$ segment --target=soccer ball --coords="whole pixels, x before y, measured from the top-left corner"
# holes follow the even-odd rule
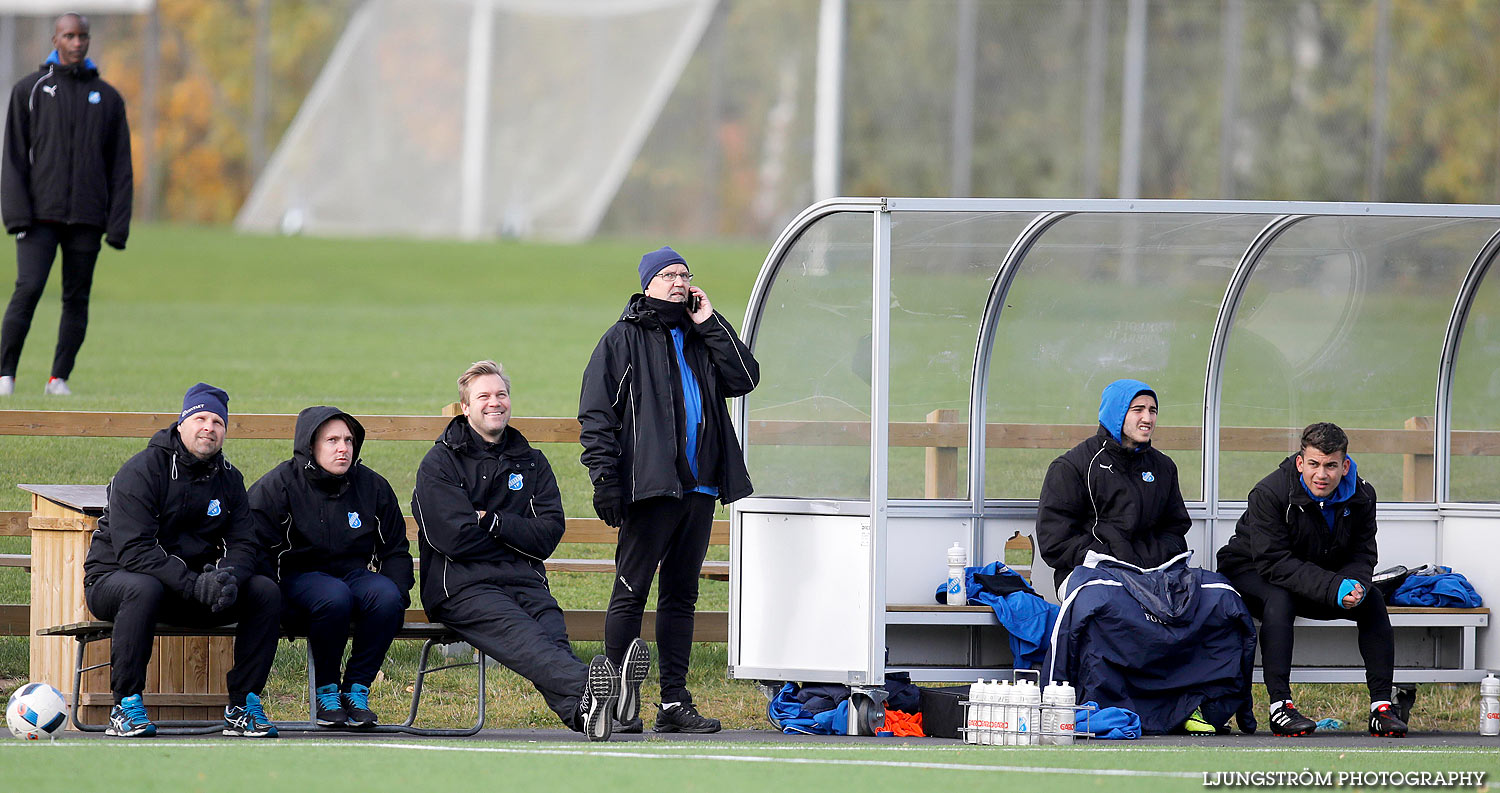
[[[39,740],[44,737],[56,739],[67,722],[68,708],[62,693],[46,683],[33,682],[22,686],[10,695],[6,710],[6,722],[13,736],[25,740]]]

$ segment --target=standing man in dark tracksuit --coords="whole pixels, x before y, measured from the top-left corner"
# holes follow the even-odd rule
[[[650,655],[644,641],[630,646],[621,671],[602,654],[586,665],[571,650],[562,612],[549,590],[544,564],[564,536],[565,522],[559,489],[547,458],[510,425],[510,379],[499,364],[487,360],[474,363],[458,380],[463,415],[454,418],[422,460],[417,472],[411,507],[419,527],[423,605],[430,619],[448,626],[476,648],[533,683],[562,723],[596,741],[609,740],[616,701],[627,696],[638,699],[638,687],[649,671]]]
[[[301,410],[295,424],[293,457],[271,469],[250,488],[247,498],[262,530],[271,575],[280,583],[284,603],[283,623],[308,639],[315,671],[316,723],[322,726],[371,727],[379,721],[369,706],[369,690],[402,623],[414,580],[404,518],[394,492],[385,478],[362,464],[359,458],[366,431],[353,416],[334,407],[316,406]],[[352,639],[350,658],[340,681],[340,669],[345,645]]]
[[[12,89],[4,137],[3,163],[0,167],[0,209],[7,232],[17,235],[17,274],[15,287],[0,326],[0,396],[13,394],[19,358],[59,247],[62,251],[62,310],[57,345],[45,394],[69,395],[67,383],[86,332],[90,291],[101,240],[122,251],[128,238],[133,190],[130,139],[124,102],[118,92],[99,77],[98,68],[86,57],[90,43],[89,20],[70,12],[57,18],[52,39],[54,50],[37,71],[24,78]]]
[[[660,732],[717,733],[721,722],[698,714],[686,685],[700,572],[709,544],[716,498],[725,505],[750,494],[753,488],[724,400],[748,394],[759,382],[759,365],[701,288],[693,286],[686,260],[668,246],[643,255],[637,270],[643,292],[633,295],[619,320],[605,332],[584,372],[580,398],[582,458],[594,485],[594,510],[606,524],[620,528],[616,556],[617,576],[606,618],[605,647],[610,659],[621,658],[640,633],[647,596],[660,565],[656,627],[660,659],[661,703],[653,729]],[[619,717],[625,731],[641,730],[636,707],[621,707]]]
[[[1377,559],[1376,492],[1359,474],[1348,453],[1348,435],[1332,423],[1314,423],[1303,430],[1299,450],[1253,488],[1234,535],[1218,552],[1218,570],[1228,577],[1260,622],[1262,665],[1269,698],[1271,729],[1277,735],[1300,736],[1315,732],[1316,722],[1298,712],[1291,698],[1290,671],[1293,648],[1293,621],[1298,616],[1321,620],[1354,620],[1371,700],[1368,732],[1381,737],[1404,737],[1409,727],[1392,708],[1394,633],[1381,591],[1371,584]]]
[[[178,421],[153,435],[146,449],[128,460],[109,483],[106,509],[95,530],[84,566],[85,599],[89,609],[97,618],[114,621],[111,652],[111,688],[115,701],[106,735],[148,737],[156,734],[142,699],[156,622],[210,627],[236,623],[233,667],[227,674],[228,703],[223,734],[251,737],[276,737],[277,731],[266,716],[259,696],[274,660],[281,595],[274,581],[253,572],[260,554],[256,524],[247,503],[242,474],[221,453],[226,432],[228,394],[202,382],[187,391]]]

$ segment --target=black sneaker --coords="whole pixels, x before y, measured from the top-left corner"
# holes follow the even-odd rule
[[[1296,710],[1292,701],[1287,700],[1271,711],[1269,721],[1272,734],[1283,737],[1295,737],[1308,735],[1314,732],[1317,727],[1316,722],[1302,715]]]
[[[637,716],[637,717],[627,722],[617,722],[613,727],[613,732],[620,734],[639,734],[643,733],[643,720]]]
[[[1390,704],[1383,704],[1371,712],[1369,724],[1369,732],[1372,736],[1381,737],[1406,737],[1408,730],[1408,724],[1398,717]]]
[[[1398,717],[1404,722],[1410,722],[1410,714],[1415,702],[1417,691],[1417,684],[1403,684],[1394,687],[1393,706]]]
[[[592,741],[608,741],[611,735],[615,702],[619,695],[620,678],[613,664],[604,655],[596,655],[589,665],[587,681],[579,703],[578,717],[580,729]]]
[[[640,688],[649,673],[651,659],[649,648],[643,639],[637,638],[629,646],[624,656],[620,671],[621,681],[618,698],[614,713],[615,720],[623,725],[639,721],[640,697]]]
[[[347,716],[348,726],[358,728],[374,727],[378,722],[377,715],[370,710],[368,701],[369,687],[361,684],[351,684],[347,692],[342,693],[342,699]]]
[[[701,716],[692,703],[684,702],[671,707],[659,706],[654,727],[655,732],[663,733],[676,732],[700,734],[715,733],[721,730],[720,720]]]
[[[347,720],[347,714],[342,705],[342,699],[337,684],[330,684],[316,688],[317,706],[315,720],[317,725],[323,727],[339,727],[344,726]]]
[[[105,735],[123,737],[154,737],[158,729],[149,719],[140,694],[125,697],[112,708],[110,715],[110,725],[105,731]]]
[[[278,736],[277,728],[270,721],[265,713],[259,696],[248,692],[244,706],[228,706],[225,710],[225,724],[222,734],[232,736],[274,738]]]

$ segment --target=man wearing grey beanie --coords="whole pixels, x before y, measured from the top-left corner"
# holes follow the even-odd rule
[[[731,325],[696,285],[684,257],[668,246],[643,255],[637,268],[642,291],[631,297],[620,319],[604,333],[585,370],[580,396],[582,458],[594,485],[594,510],[605,523],[619,529],[616,557],[617,576],[605,622],[605,652],[617,666],[640,633],[647,596],[660,566],[656,627],[662,700],[653,728],[659,732],[717,733],[721,722],[698,714],[686,685],[700,572],[709,542],[716,501],[727,504],[752,493],[752,485],[724,400],[748,394],[759,382],[759,366]],[[617,714],[623,733],[642,730],[637,704],[621,698]]]

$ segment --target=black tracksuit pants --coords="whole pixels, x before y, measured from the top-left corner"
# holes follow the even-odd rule
[[[503,586],[485,583],[467,586],[438,605],[426,609],[430,618],[447,626],[480,651],[530,681],[543,696],[548,706],[569,729],[581,730],[578,707],[588,676],[588,668],[573,652],[567,636],[563,612],[545,586]]]
[[[62,310],[51,376],[65,379],[71,375],[77,354],[84,340],[88,321],[89,300],[96,260],[100,251],[102,230],[94,226],[37,223],[17,238],[17,276],[14,290],[0,325],[0,376],[14,376],[35,310],[42,296],[58,249],[62,250]]]
[[[689,493],[681,500],[663,496],[631,503],[619,534],[616,555],[617,576],[606,616],[605,629],[605,653],[618,667],[630,643],[640,636],[644,609],[659,564],[660,573],[656,615],[656,636],[662,702],[693,702],[686,683],[694,630],[694,617],[699,591],[699,575],[709,545],[716,499],[704,493]]]
[[[1292,698],[1289,680],[1293,649],[1293,620],[1299,616],[1321,620],[1353,620],[1358,627],[1358,645],[1366,670],[1367,685],[1372,702],[1391,700],[1394,665],[1394,634],[1382,595],[1376,587],[1368,587],[1363,602],[1351,609],[1314,602],[1268,582],[1258,572],[1248,570],[1227,575],[1254,616],[1261,620],[1260,635],[1263,674],[1270,701],[1275,702]]]
[[[149,575],[117,570],[104,575],[86,588],[84,597],[91,612],[98,618],[114,622],[111,651],[111,687],[116,703],[125,697],[142,693],[152,649],[153,630],[156,623],[200,627],[219,626],[235,622],[234,667],[226,674],[230,705],[244,705],[246,693],[262,693],[275,656],[280,610],[280,591],[275,582],[266,576],[254,575],[241,587],[235,604],[217,614],[204,605],[168,591],[159,579]]]

